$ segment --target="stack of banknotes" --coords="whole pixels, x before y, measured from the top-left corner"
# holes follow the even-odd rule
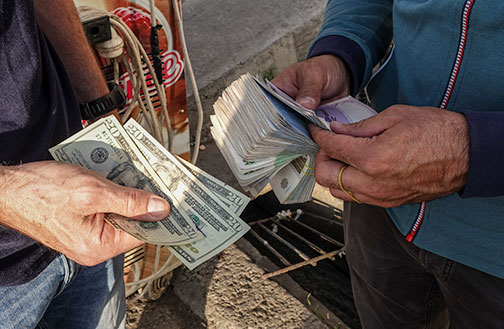
[[[120,185],[146,190],[162,197],[170,203],[171,209],[168,217],[158,222],[143,222],[123,217],[116,214],[106,214],[105,218],[112,226],[127,232],[142,241],[154,244],[168,245],[172,253],[191,270],[218,253],[236,241],[248,231],[249,226],[238,217],[251,199],[191,164],[171,154],[142,127],[131,118],[123,127],[113,115],[102,119],[49,150],[56,160],[72,163],[87,168]]]
[[[306,125],[310,123],[325,129],[329,129],[329,123],[334,120],[349,123],[357,122],[375,115],[375,111],[363,103],[349,96],[321,106],[314,111],[305,108],[266,80],[264,81],[247,73],[235,81],[228,87],[214,104],[215,115],[211,116],[211,133],[217,145],[242,188],[255,197],[269,184],[282,205],[310,201],[315,184],[314,167],[318,145],[313,141]]]

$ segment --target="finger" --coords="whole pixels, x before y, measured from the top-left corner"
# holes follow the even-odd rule
[[[119,242],[115,244],[116,248],[115,255],[118,255],[125,252],[126,252],[141,245],[145,243],[137,239],[131,235],[127,233],[122,231],[116,230],[118,236],[117,236],[116,240]]]
[[[328,155],[331,158],[350,165],[359,169],[362,169],[362,164],[369,156],[369,154],[373,152],[370,146],[372,140],[368,138],[358,138],[346,135],[337,134],[330,131],[319,128],[313,125],[309,125],[309,129],[313,139]]]
[[[305,72],[304,70],[300,70],[296,72],[299,91],[296,97],[296,101],[303,106],[308,109],[314,110],[320,105],[321,97],[325,84],[323,76],[318,74],[314,74],[310,72]]]
[[[361,195],[357,193],[352,193],[352,195],[354,199],[352,199],[349,195],[342,191],[337,189],[330,189],[329,191],[333,197],[340,199],[344,201],[352,202],[356,202],[356,200],[363,204],[375,204],[374,200],[370,199],[363,195]]]
[[[99,245],[108,253],[108,257],[106,259],[113,257],[119,254],[130,250],[144,243],[130,234],[121,230],[115,228],[103,219],[103,216],[97,215],[92,218],[94,229],[93,227],[92,233],[95,237],[99,237]]]
[[[397,122],[397,118],[394,116],[382,113],[355,123],[349,124],[345,124],[341,122],[335,121],[330,122],[330,128],[334,133],[347,135],[355,137],[371,137],[379,135],[389,128]]]
[[[93,266],[127,251],[139,246],[143,243],[135,238],[131,235],[115,228],[104,220],[103,214],[97,214],[86,219],[80,230],[87,232],[85,239],[85,243],[75,250],[65,254],[80,264],[88,266]]]
[[[315,177],[318,184],[325,187],[334,188],[339,188],[338,177],[339,177],[339,173],[344,164],[340,162],[330,158],[326,151],[320,149],[316,156],[315,169]]]
[[[347,194],[342,191],[338,189],[330,188],[329,190],[332,196],[336,198],[340,199],[344,201],[351,202],[355,202]],[[365,203],[360,199],[356,199],[363,203]]]
[[[103,193],[105,197],[99,198],[99,204],[96,205],[99,212],[110,213],[115,213],[130,218],[146,221],[153,221],[160,220],[167,217],[170,210],[170,206],[168,202],[162,198],[146,191],[121,186],[111,183],[113,186],[105,193]]]
[[[417,192],[405,193],[401,190],[399,194],[392,194],[388,187],[381,184],[374,180],[369,176],[354,167],[348,166],[344,170],[341,176],[341,186],[339,183],[339,171],[338,174],[338,184],[330,189],[334,191],[340,191],[341,193],[337,193],[338,196],[342,196],[342,193],[347,195],[348,198],[352,199],[351,195],[362,203],[375,205],[383,207],[396,207],[403,204],[408,201],[413,199]]]
[[[348,191],[355,191],[361,194],[367,195],[366,191],[366,187],[370,185],[371,181],[368,176],[356,169],[350,166],[348,166],[338,161],[331,159],[325,151],[320,150],[317,155],[315,169],[315,174],[317,183],[325,187],[342,190],[342,188]],[[344,166],[346,166],[342,174],[341,171]],[[341,174],[341,186],[340,183],[340,172]]]
[[[291,66],[285,70],[272,80],[271,83],[291,97],[295,98],[298,93],[297,83],[295,79],[296,75]]]

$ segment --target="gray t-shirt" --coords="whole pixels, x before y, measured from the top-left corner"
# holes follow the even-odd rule
[[[68,77],[57,55],[40,29],[35,19],[33,0],[0,0],[0,163],[4,165],[12,165],[51,158],[47,150],[81,128],[78,106]],[[0,286],[18,285],[29,281],[41,272],[55,258],[56,252],[13,230],[0,226]]]

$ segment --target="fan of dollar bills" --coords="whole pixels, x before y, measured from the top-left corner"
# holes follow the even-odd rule
[[[170,203],[171,209],[168,217],[158,222],[142,222],[122,217],[116,214],[106,214],[106,220],[115,227],[129,233],[142,241],[154,244],[168,245],[171,252],[191,270],[218,253],[236,241],[248,231],[249,226],[238,217],[251,199],[194,166],[171,154],[132,118],[123,127],[113,115],[99,120],[80,132],[49,150],[56,160],[72,163],[85,167],[121,185],[147,190],[164,198]]]
[[[349,96],[321,106],[314,111],[308,110],[299,104],[268,81],[264,81],[247,73],[232,83],[214,104],[215,115],[211,116],[211,133],[218,147],[240,185],[255,198],[269,182],[280,203],[287,204],[310,201],[315,184],[314,171],[315,157],[318,147],[312,139],[307,128],[308,122],[324,129],[329,129],[329,122],[335,120],[347,123],[356,122],[376,114],[370,107]]]

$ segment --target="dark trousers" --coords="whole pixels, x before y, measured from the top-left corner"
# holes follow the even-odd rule
[[[412,328],[433,329],[443,328],[458,329],[504,329],[504,280],[439,256],[417,247],[407,241],[396,228],[386,211],[382,208],[345,202],[344,217],[347,260],[350,268],[354,298],[362,325],[364,329],[408,329]]]

